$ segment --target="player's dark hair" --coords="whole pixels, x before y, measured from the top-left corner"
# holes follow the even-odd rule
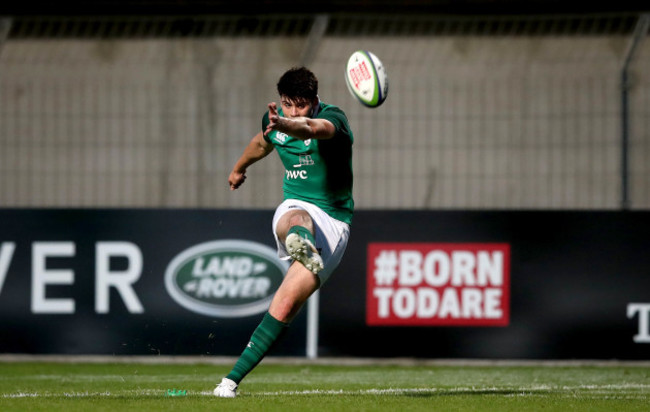
[[[312,100],[316,98],[318,94],[318,80],[314,74],[308,69],[304,67],[294,67],[285,72],[278,81],[277,88],[278,92],[281,96],[284,95],[292,99],[303,99]]]

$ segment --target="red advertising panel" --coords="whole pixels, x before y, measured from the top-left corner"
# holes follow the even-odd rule
[[[507,326],[510,318],[510,245],[499,243],[369,243],[368,247],[367,275],[366,324],[373,326]]]

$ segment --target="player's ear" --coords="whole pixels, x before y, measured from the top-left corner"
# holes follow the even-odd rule
[[[317,115],[320,101],[318,94],[311,102],[312,108],[310,117],[314,117]]]

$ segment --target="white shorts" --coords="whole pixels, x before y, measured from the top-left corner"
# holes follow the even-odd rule
[[[279,220],[284,214],[294,209],[298,209],[305,210],[310,216],[314,224],[315,234],[315,246],[319,251],[324,263],[324,269],[318,273],[321,286],[329,277],[339,264],[346,248],[350,233],[350,225],[331,217],[318,207],[310,203],[294,199],[287,199],[277,207],[273,218],[272,227],[280,259],[287,260],[291,259],[284,244],[278,238],[276,228]]]

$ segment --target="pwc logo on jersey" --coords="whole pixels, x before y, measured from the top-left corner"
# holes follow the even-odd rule
[[[282,281],[288,267],[287,263],[278,258],[275,250],[265,245],[253,242],[240,240],[220,240],[195,245],[177,255],[169,264],[165,273],[165,285],[168,293],[176,302],[187,309],[204,315],[228,318],[250,316],[267,310],[273,295]]]
[[[307,170],[303,169],[301,170],[286,170],[286,178],[290,180],[295,179],[299,179],[306,180],[308,177]]]
[[[367,278],[367,306],[366,321],[369,326],[507,326],[509,322],[510,282],[510,244],[492,243],[372,243],[368,245]]]

